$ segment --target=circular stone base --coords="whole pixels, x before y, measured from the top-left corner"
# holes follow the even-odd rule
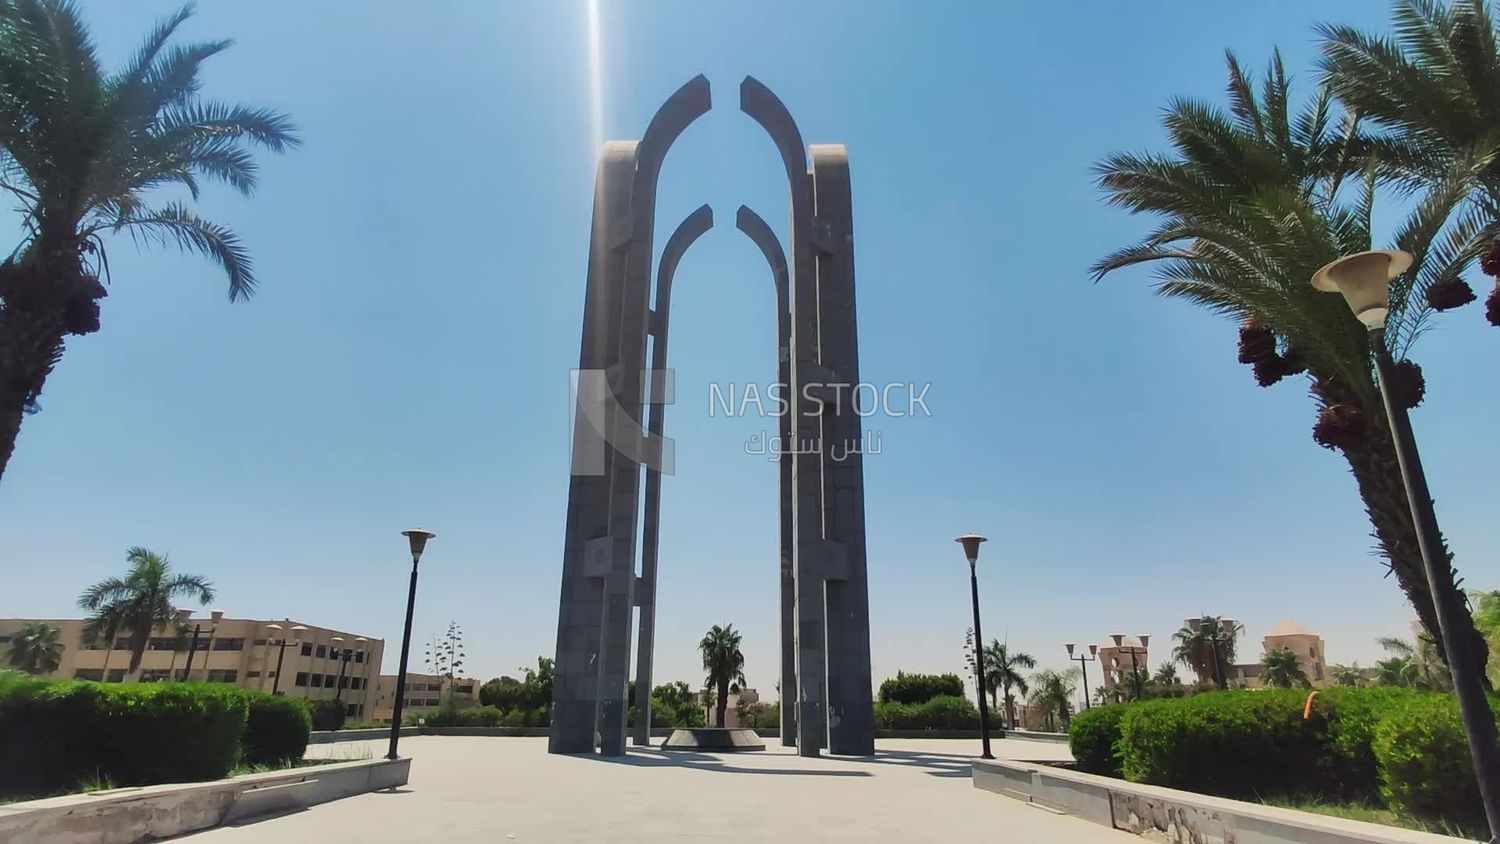
[[[720,752],[736,752],[765,750],[765,744],[754,730],[746,728],[676,728],[660,747],[664,750],[690,750]]]

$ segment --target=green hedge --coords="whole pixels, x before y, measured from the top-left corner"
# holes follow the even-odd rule
[[[877,703],[875,707],[875,718],[877,726],[883,729],[912,730],[979,730],[979,716],[974,704],[966,698],[960,696],[942,695],[918,704],[908,704],[894,701]]]
[[[1121,777],[1120,761],[1116,746],[1120,737],[1122,721],[1128,707],[1125,703],[1090,708],[1073,715],[1069,732],[1070,749],[1079,769],[1086,772],[1115,777]]]
[[[1128,705],[1122,720],[1119,744],[1122,776],[1130,780],[1230,797],[1254,797],[1270,791],[1295,795],[1321,790],[1320,764],[1326,759],[1326,722],[1318,710],[1309,721],[1302,717],[1307,694],[1299,690],[1268,689],[1252,691],[1223,691],[1176,699],[1151,700]]]
[[[445,708],[425,714],[424,719],[425,725],[439,727],[492,727],[501,726],[505,713],[495,706],[481,706],[467,709]]]
[[[938,697],[964,697],[964,686],[962,681],[956,674],[909,674],[899,671],[897,676],[883,681],[878,690],[878,703],[896,703],[912,705],[921,704]]]
[[[276,695],[251,694],[248,700],[247,723],[242,742],[242,761],[254,765],[275,765],[302,758],[307,746],[312,724],[309,708],[303,700]]]
[[[1211,692],[1180,699],[1158,699],[1097,708],[1075,715],[1070,732],[1070,745],[1079,770],[1202,793],[1243,798],[1287,797],[1344,802],[1382,802],[1401,815],[1482,830],[1483,816],[1457,700],[1451,695],[1395,687],[1321,689],[1308,707],[1308,691],[1272,689]],[[1500,699],[1490,703],[1500,713]]]
[[[321,700],[309,700],[308,704],[310,709],[312,728],[318,731],[336,731],[342,729],[347,719],[347,711],[345,706],[340,700],[328,699]]]
[[[240,757],[240,743],[247,724],[249,693],[224,684],[102,684],[0,675],[0,792],[34,794],[73,788],[86,779],[106,779],[116,786],[217,779],[225,776]]]
[[[1422,695],[1412,697],[1389,708],[1374,728],[1373,749],[1380,771],[1380,793],[1391,809],[1399,813],[1425,819],[1439,819],[1473,829],[1485,829],[1485,818],[1457,699],[1450,695]],[[1491,699],[1491,709],[1497,708],[1497,701]]]
[[[306,707],[300,702],[221,684],[189,683],[105,684],[81,681],[55,681],[0,671],[0,794],[39,795],[75,789],[85,781],[107,781],[116,786],[210,780],[225,777],[239,760],[267,765],[302,757],[310,726]]]

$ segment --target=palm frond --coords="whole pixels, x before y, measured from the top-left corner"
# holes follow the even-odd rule
[[[115,231],[125,230],[164,245],[174,243],[181,248],[196,251],[216,261],[224,270],[229,280],[229,299],[233,302],[254,294],[255,280],[249,253],[232,230],[199,217],[180,204],[175,203],[154,211],[140,211],[133,215],[115,222]]]

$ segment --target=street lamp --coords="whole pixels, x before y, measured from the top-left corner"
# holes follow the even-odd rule
[[[336,684],[336,701],[341,702],[341,698],[347,666],[354,654],[354,649],[335,646],[331,654],[340,660],[341,665]],[[344,641],[343,637],[333,636],[330,641],[340,643]],[[367,641],[362,637],[355,640],[359,642]]]
[[[1485,696],[1482,680],[1484,667],[1476,661],[1468,640],[1455,626],[1467,611],[1457,588],[1441,541],[1432,501],[1406,409],[1393,393],[1392,380],[1394,365],[1385,338],[1385,322],[1389,309],[1389,282],[1410,268],[1414,257],[1402,250],[1377,250],[1345,256],[1317,270],[1311,284],[1320,291],[1341,293],[1353,312],[1369,330],[1382,397],[1433,603],[1439,629],[1467,734],[1469,747],[1491,835],[1500,837],[1500,753],[1495,722]]]
[[[175,678],[175,662],[179,637],[185,634],[185,628],[193,612],[191,608],[182,607],[175,610],[176,616],[174,631],[172,653],[169,664],[168,680]]]
[[[398,759],[397,747],[400,733],[408,659],[418,574],[418,564],[428,541],[436,536],[433,532],[423,529],[409,529],[401,533],[408,538],[412,564],[408,598],[393,709],[389,748],[387,758],[393,760]]]
[[[1091,707],[1088,688],[1086,663],[1097,660],[1098,645],[1094,644],[1089,645],[1089,656],[1080,655],[1074,657],[1075,643],[1066,643],[1065,646],[1070,660],[1079,662],[1082,676],[1085,710]]]
[[[187,681],[191,679],[191,670],[202,625],[200,620],[195,625],[184,669],[183,680]],[[223,610],[216,609],[211,611],[210,632],[210,644],[219,623],[225,614]],[[181,617],[181,610],[178,617]],[[186,622],[186,617],[182,618]]]
[[[284,654],[288,642],[286,636],[280,632],[283,628],[278,624],[273,623],[266,625],[267,629],[278,631],[279,641],[279,646],[277,666],[274,677],[272,695],[279,694],[279,682],[281,678]],[[308,628],[300,624],[293,626],[290,630],[296,642],[300,643],[303,634]]]
[[[971,590],[974,633],[976,642],[975,656],[976,688],[976,695],[978,699],[982,740],[982,759],[994,759],[991,751],[987,702],[985,697],[984,646],[980,623],[979,597],[977,585],[977,561],[980,544],[987,541],[985,537],[975,534],[969,534],[958,537],[955,541],[961,544],[971,569]]]
[[[1111,634],[1111,638],[1115,645],[1118,652],[1128,652],[1131,658],[1133,699],[1139,701],[1141,689],[1140,672],[1137,655],[1147,655],[1147,650],[1150,634],[1143,634],[1136,637],[1140,643],[1140,647],[1132,646],[1126,647],[1123,643],[1125,638],[1124,634]]]

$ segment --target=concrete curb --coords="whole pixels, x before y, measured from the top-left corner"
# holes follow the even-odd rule
[[[346,797],[407,784],[411,759],[356,761],[250,775],[204,783],[183,783],[119,789],[0,805],[0,841],[65,844],[124,844],[170,837],[297,810]]]
[[[1010,730],[1005,733],[1005,738],[1054,743],[1066,745],[1069,743],[1069,735],[1065,733],[1038,732],[1018,730]],[[977,730],[974,737],[978,738]]]
[[[1037,805],[1152,840],[1178,842],[1233,842],[1237,844],[1454,844],[1462,839],[1227,799],[1027,763],[975,760],[972,765],[974,787]]]
[[[388,739],[390,734],[389,728],[382,729],[366,729],[331,731],[312,731],[309,737],[309,744],[320,744],[350,741]],[[401,737],[415,736],[420,734],[420,727],[403,727],[400,732]]]

